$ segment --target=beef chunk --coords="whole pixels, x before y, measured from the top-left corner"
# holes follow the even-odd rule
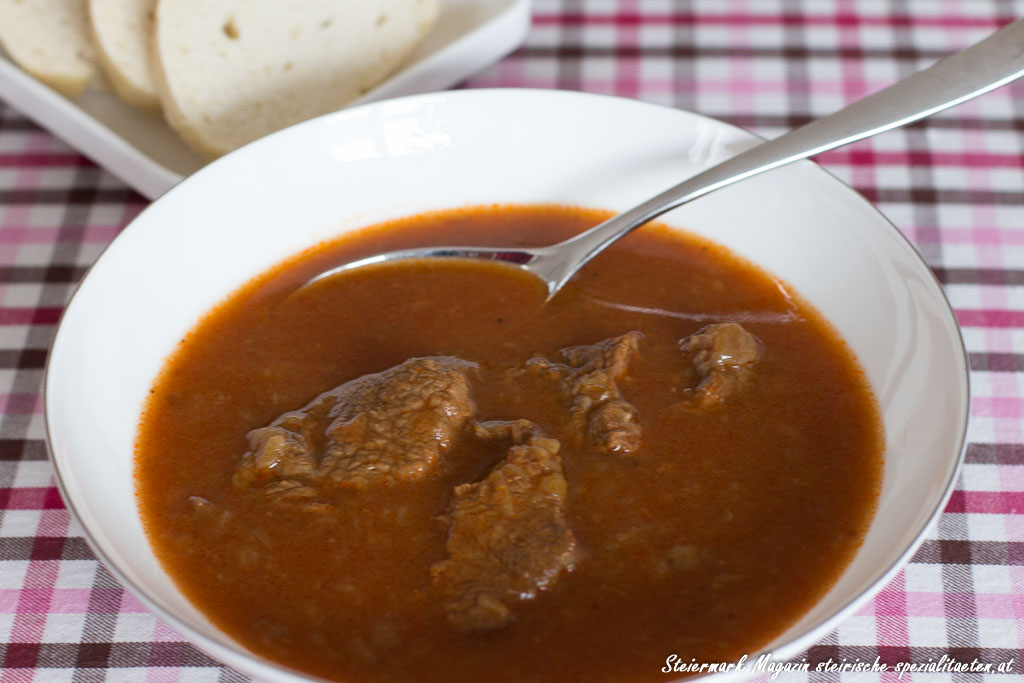
[[[722,323],[708,326],[680,341],[680,349],[690,357],[697,377],[697,384],[691,390],[694,398],[699,405],[708,407],[720,404],[743,388],[753,378],[756,364],[759,360],[761,352],[759,340],[737,323]]]
[[[323,393],[300,410],[285,413],[267,427],[254,430],[247,435],[251,446],[234,474],[237,486],[273,485],[267,490],[289,496],[309,497],[317,484],[363,488],[371,485],[421,479],[438,466],[442,455],[450,448],[464,424],[475,413],[467,373],[476,365],[453,357],[414,358],[383,372],[366,375]]]
[[[504,627],[512,618],[512,611],[517,603],[535,598],[539,592],[551,587],[563,572],[572,570],[577,557],[576,540],[565,519],[566,484],[559,455],[559,442],[539,435],[531,422],[521,420],[512,422],[490,422],[476,426],[477,435],[486,439],[511,439],[513,443],[504,460],[492,470],[483,481],[456,486],[447,547],[449,558],[432,565],[431,572],[434,584],[444,597],[447,620],[459,631],[483,631]]]
[[[560,382],[563,394],[572,401],[569,411],[571,419],[590,444],[610,453],[633,453],[641,446],[642,435],[636,410],[622,395],[617,383],[625,376],[630,357],[636,352],[643,335],[636,331],[590,345],[568,347],[558,352],[558,360],[554,361],[541,357],[531,359],[527,364],[528,369],[547,374]]]

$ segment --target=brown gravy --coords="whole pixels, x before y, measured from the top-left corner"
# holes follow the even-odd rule
[[[648,225],[596,258],[547,306],[540,284],[510,268],[464,261],[360,269],[291,297],[294,287],[327,264],[404,246],[433,243],[548,244],[595,224],[604,213],[570,208],[500,206],[438,212],[387,223],[313,249],[252,281],[206,316],[182,341],[153,388],[142,419],[135,465],[145,527],[160,560],[188,597],[219,627],[254,652],[308,673],[337,680],[466,681],[646,681],[672,678],[660,670],[673,652],[684,661],[723,661],[754,651],[784,630],[828,590],[857,550],[874,512],[882,471],[882,428],[875,401],[851,352],[818,313],[767,274],[705,240]],[[231,484],[249,433],[340,383],[422,356],[455,356],[480,364],[471,386],[479,420],[528,418],[564,441],[561,456],[568,488],[566,517],[579,546],[579,561],[552,588],[520,606],[511,624],[489,632],[461,632],[449,626],[429,568],[445,558],[453,486],[482,478],[501,456],[495,449],[467,440],[454,467],[435,477],[407,484],[324,493],[334,513],[319,516],[267,503],[266,498]],[[644,444],[635,454],[596,453],[568,443],[558,393],[503,384],[504,370],[568,346],[594,343],[635,329],[644,335],[620,389],[639,414]],[[705,409],[687,402],[688,375],[678,342],[711,323],[737,321],[757,337],[763,350],[753,382],[722,405]]]

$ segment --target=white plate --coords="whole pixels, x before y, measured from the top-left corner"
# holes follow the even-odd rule
[[[204,165],[205,161],[192,152],[164,122],[160,116],[146,113],[127,105],[110,92],[91,90],[74,99],[64,97],[21,70],[0,50],[0,98],[63,139],[151,200]],[[444,89],[456,84],[496,61],[519,46],[525,37],[530,23],[530,0],[441,0],[441,13],[434,28],[416,49],[405,68],[357,100],[355,104]]]
[[[166,357],[202,315],[252,276],[311,245],[346,230],[398,216],[470,204],[553,202],[622,210],[757,142],[749,133],[691,113],[625,99],[556,91],[467,90],[403,98],[344,110],[270,135],[203,168],[151,205],[115,239],[84,280],[59,325],[45,380],[45,411],[50,445],[62,492],[97,554],[140,599],[210,654],[263,680],[294,680],[285,669],[250,654],[209,624],[182,596],[155,559],[140,524],[132,473],[133,446],[143,401]],[[930,270],[899,232],[860,196],[810,162],[801,162],[731,186],[665,215],[664,222],[706,235],[766,268],[802,294],[834,324],[859,359],[878,398],[885,422],[887,449],[878,513],[859,552],[831,591],[769,646],[779,660],[792,657],[819,639],[880,589],[912,554],[949,497],[962,454],[968,409],[967,365],[955,318]]]

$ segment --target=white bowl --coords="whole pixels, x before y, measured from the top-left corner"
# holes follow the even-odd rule
[[[45,411],[51,450],[63,494],[101,560],[146,604],[198,646],[229,665],[264,680],[294,680],[295,673],[253,655],[221,633],[184,599],[155,558],[141,526],[133,479],[133,446],[144,397],[174,345],[199,317],[252,276],[312,244],[351,228],[427,210],[477,204],[554,202],[621,210],[758,141],[751,134],[694,114],[624,99],[557,91],[479,90],[410,97],[357,107],[301,124],[249,145],[195,173],[142,213],[106,250],[85,279],[64,314],[50,355],[45,387]],[[888,444],[877,515],[859,552],[828,595],[766,648],[779,660],[798,655],[879,590],[912,554],[948,499],[961,458],[968,411],[968,373],[955,317],[930,271],[901,234],[861,197],[810,162],[802,162],[720,191],[665,216],[664,221],[711,237],[786,280],[832,322],[859,357],[882,407]]]

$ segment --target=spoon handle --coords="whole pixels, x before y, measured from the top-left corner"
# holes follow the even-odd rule
[[[723,187],[768,170],[908,124],[993,90],[1024,75],[1024,22],[1023,18],[1008,25],[982,41],[948,57],[900,82],[854,103],[824,118],[813,121],[773,140],[763,143],[702,172],[623,213],[562,244],[559,256],[544,266],[551,296],[585,264],[610,244],[639,226],[676,207]]]

